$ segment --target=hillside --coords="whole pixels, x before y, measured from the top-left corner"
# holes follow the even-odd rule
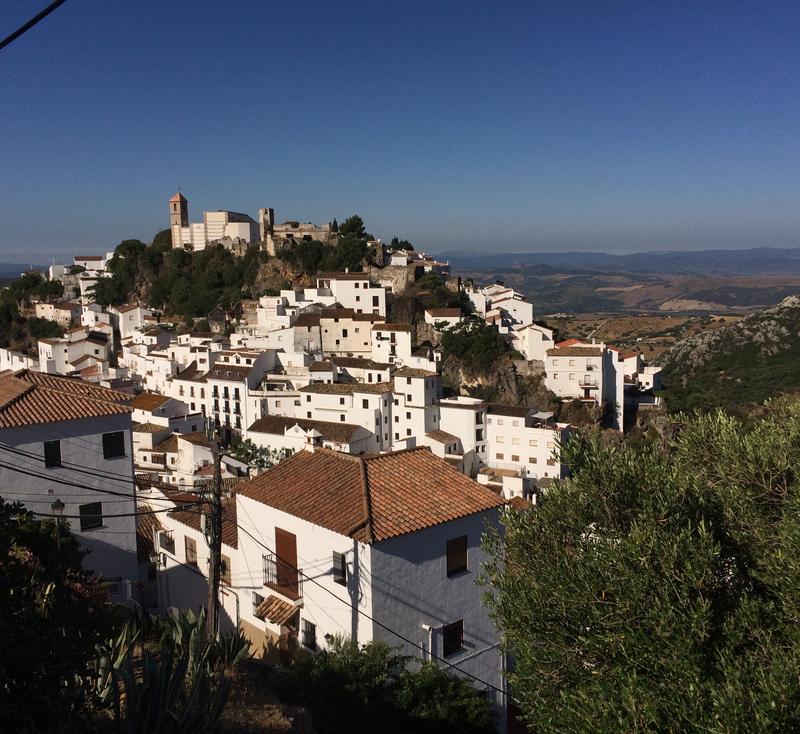
[[[675,345],[663,358],[665,394],[670,411],[711,409],[719,406],[734,413],[743,413],[770,398],[800,390],[800,372],[797,368],[800,357],[800,295],[786,297],[778,306],[752,314],[733,324],[688,338]]]

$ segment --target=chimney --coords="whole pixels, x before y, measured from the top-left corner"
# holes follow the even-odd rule
[[[308,451],[313,453],[317,448],[322,448],[322,436],[317,430],[313,428],[306,432],[306,438],[304,448]]]

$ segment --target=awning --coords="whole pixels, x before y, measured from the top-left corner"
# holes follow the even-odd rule
[[[297,610],[295,606],[285,601],[274,595],[269,595],[256,609],[257,616],[264,618],[273,624],[282,625],[292,618]]]

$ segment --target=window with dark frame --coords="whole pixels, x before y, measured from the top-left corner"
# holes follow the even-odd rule
[[[125,447],[124,432],[118,430],[117,432],[107,433],[103,434],[102,438],[103,444],[103,454],[105,459],[111,459],[125,456]]]
[[[185,536],[185,559],[187,564],[197,567],[198,563],[197,558],[197,546],[196,541],[188,536]]]
[[[463,620],[459,620],[450,624],[443,626],[442,630],[443,648],[443,657],[450,657],[460,652],[463,648]]]
[[[335,583],[342,585],[347,585],[347,569],[346,558],[344,554],[337,552],[333,552],[332,556],[333,574],[333,579]]]
[[[446,547],[447,559],[447,576],[451,577],[468,570],[467,536],[461,536],[447,541]]]
[[[316,636],[316,625],[308,620],[303,619],[302,624],[302,644],[307,648],[316,652],[317,647]]]
[[[253,616],[264,621],[264,617],[257,612],[258,607],[265,601],[265,597],[255,592],[253,592],[253,596],[252,600],[253,606]]]
[[[103,526],[102,511],[102,502],[84,504],[79,506],[80,526],[81,531],[89,530],[102,527]]]
[[[44,459],[45,467],[48,468],[58,467],[62,466],[60,440],[44,441]]]

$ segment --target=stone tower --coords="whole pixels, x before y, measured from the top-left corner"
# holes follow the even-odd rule
[[[260,235],[262,243],[266,243],[268,235],[272,235],[274,230],[274,210],[271,208],[261,208],[259,211],[259,223]]]
[[[181,227],[189,227],[188,206],[188,201],[181,193],[177,193],[169,200],[170,226],[173,248],[182,248],[183,242]]]

